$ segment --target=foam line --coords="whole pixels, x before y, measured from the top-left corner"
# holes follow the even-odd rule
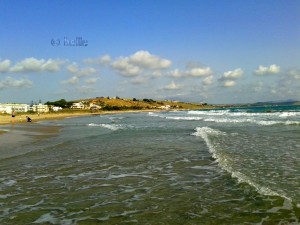
[[[239,183],[246,183],[250,185],[256,189],[260,194],[265,195],[277,196],[282,197],[287,200],[292,201],[291,199],[287,197],[284,193],[280,194],[274,191],[267,187],[264,187],[251,180],[251,179],[242,173],[235,171],[234,170],[230,165],[231,159],[221,154],[219,150],[215,147],[214,143],[212,142],[210,138],[211,136],[215,136],[226,135],[226,133],[213,129],[209,127],[197,127],[195,132],[191,135],[202,137],[208,147],[209,151],[216,160],[221,168],[230,173],[232,177],[237,178]]]

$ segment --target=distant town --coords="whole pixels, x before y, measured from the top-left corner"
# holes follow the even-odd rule
[[[14,111],[18,113],[41,113],[56,112],[64,110],[85,110],[96,111],[103,110],[107,111],[112,110],[132,110],[155,109],[161,110],[180,109],[192,109],[201,108],[205,106],[210,107],[205,103],[196,104],[194,103],[187,103],[183,102],[166,100],[162,101],[158,101],[150,99],[143,99],[139,100],[135,98],[131,99],[127,98],[122,98],[118,97],[98,97],[94,98],[75,101],[67,101],[64,99],[52,102],[41,103],[41,99],[38,103],[27,104],[13,103],[6,103],[4,104],[0,103],[0,113],[6,114],[10,114]]]

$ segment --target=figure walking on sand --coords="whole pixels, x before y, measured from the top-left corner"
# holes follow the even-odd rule
[[[11,122],[14,123],[16,115],[15,111],[13,109],[11,116],[12,114],[12,118]]]

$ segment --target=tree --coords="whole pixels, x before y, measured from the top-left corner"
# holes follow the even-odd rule
[[[72,104],[72,102],[68,102],[64,99],[60,99],[60,100],[53,102],[49,102],[49,101],[44,104],[48,105],[52,105],[64,108],[70,107]]]

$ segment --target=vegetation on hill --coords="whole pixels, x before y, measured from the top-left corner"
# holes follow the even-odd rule
[[[206,108],[213,107],[206,104],[201,104],[181,102],[175,101],[159,101],[145,98],[140,100],[135,98],[131,99],[116,97],[112,98],[108,97],[96,97],[96,98],[76,100],[68,102],[64,99],[52,102],[46,102],[47,105],[59,106],[65,109],[71,108],[72,104],[76,102],[81,102],[85,107],[85,109],[102,110],[108,111],[113,110],[136,110],[159,109],[199,109],[204,107]]]
[[[49,105],[57,106],[63,108],[70,108],[72,106],[73,102],[74,101],[69,101],[69,102],[64,99],[60,99],[60,100],[52,102],[49,102],[49,101],[44,104]]]

